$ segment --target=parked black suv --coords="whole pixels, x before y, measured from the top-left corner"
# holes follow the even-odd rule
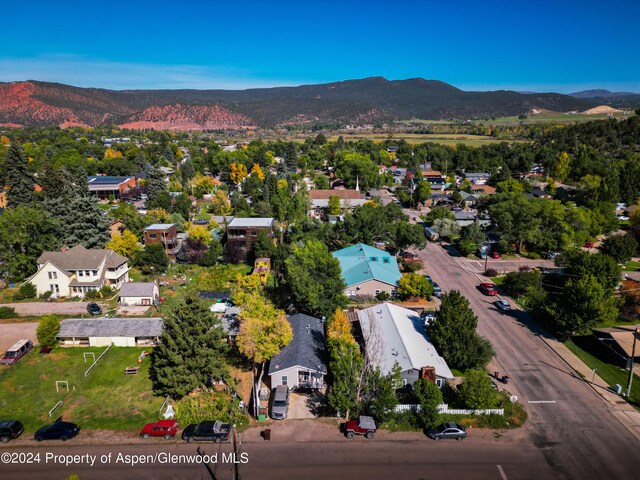
[[[59,417],[53,424],[42,426],[34,435],[34,439],[39,442],[43,440],[60,440],[65,441],[74,437],[80,433],[80,427],[74,423],[62,421],[62,417]]]
[[[207,421],[197,424],[191,424],[183,431],[182,438],[190,443],[194,441],[211,441],[218,443],[228,440],[231,430],[231,424],[219,421]]]
[[[100,306],[96,303],[89,303],[87,306],[87,310],[89,314],[94,315],[98,315],[102,314],[102,310]]]
[[[19,437],[24,430],[23,424],[19,421],[15,420],[4,420],[0,422],[0,442],[6,443]]]

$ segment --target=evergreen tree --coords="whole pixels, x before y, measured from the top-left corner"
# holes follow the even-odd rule
[[[21,147],[13,143],[7,151],[5,163],[6,177],[6,182],[8,187],[7,196],[7,206],[10,208],[20,205],[25,205],[29,206],[33,203],[35,182],[33,176],[29,171],[27,161]]]
[[[187,158],[182,164],[180,170],[181,171],[182,183],[186,186],[191,179],[195,177],[196,172],[191,158]]]
[[[438,386],[426,378],[421,378],[413,384],[413,390],[415,395],[418,400],[420,407],[418,415],[422,423],[426,427],[431,427],[437,424],[438,422],[439,415],[437,407],[443,402],[442,392]]]
[[[483,367],[490,360],[494,353],[492,348],[487,340],[477,335],[476,330],[478,319],[470,307],[467,299],[458,290],[453,290],[443,295],[440,308],[436,313],[436,318],[428,325],[427,329],[435,347],[445,360],[454,368],[462,370],[473,368]]]
[[[148,206],[151,202],[156,199],[160,193],[166,191],[167,187],[165,181],[165,175],[160,168],[154,166],[148,171],[147,186],[147,194],[148,196],[147,203]]]
[[[190,293],[164,315],[164,327],[160,343],[154,350],[151,357],[152,363],[150,371],[154,392],[160,395],[168,395],[175,399],[184,397],[198,387],[204,387],[211,384],[212,380],[225,380],[228,376],[228,370],[224,355],[228,348],[220,322],[195,293]]]

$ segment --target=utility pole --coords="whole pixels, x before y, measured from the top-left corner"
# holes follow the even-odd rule
[[[628,383],[626,393],[627,401],[630,397],[631,389],[633,377],[634,359],[635,356],[636,342],[638,334],[638,330],[637,326],[634,330],[634,339],[630,364]]]

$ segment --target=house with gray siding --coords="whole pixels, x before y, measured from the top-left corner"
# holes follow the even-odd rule
[[[433,379],[438,386],[442,386],[446,381],[455,378],[446,362],[436,350],[426,332],[423,319],[415,312],[388,302],[357,311],[357,316],[368,356],[375,362],[384,376],[392,371],[395,361],[399,364],[404,385],[411,385],[426,373],[434,372]]]
[[[272,390],[279,385],[287,385],[289,389],[302,388],[321,389],[324,384],[324,378],[327,373],[325,362],[324,335],[324,325],[320,319],[300,313],[286,317],[293,330],[293,340],[270,360],[269,373]]]

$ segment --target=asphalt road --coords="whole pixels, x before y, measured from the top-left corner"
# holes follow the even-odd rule
[[[579,377],[574,376],[569,366],[550,349],[541,338],[545,334],[531,319],[527,313],[517,310],[511,315],[502,314],[492,303],[496,298],[484,296],[475,287],[481,282],[472,271],[464,269],[464,262],[452,256],[438,244],[429,243],[426,249],[418,252],[428,272],[445,292],[456,288],[467,298],[479,319],[478,333],[491,341],[496,352],[496,362],[499,372],[510,376],[508,390],[516,394],[529,412],[529,420],[526,425],[524,443],[541,453],[547,464],[559,479],[589,479],[593,478],[622,479],[638,478],[637,470],[640,465],[640,448],[635,438],[610,411],[610,407]]]
[[[411,439],[389,441],[376,438],[369,440],[359,437],[348,441],[336,433],[334,440],[300,442],[294,439],[278,442],[246,442],[241,445],[237,460],[247,462],[237,464],[241,480],[292,479],[317,480],[324,479],[365,479],[369,480],[412,479],[518,480],[555,478],[538,451],[518,442],[488,438],[468,438],[462,442],[450,441],[435,442],[415,433]],[[63,479],[72,474],[78,475],[81,480],[116,479],[202,479],[233,480],[234,464],[223,461],[222,453],[232,453],[231,445],[195,444],[178,443],[170,445],[71,446],[72,440],[67,446],[45,446],[28,449],[0,449],[0,453],[40,453],[40,463],[0,465],[0,477],[18,480]],[[180,455],[194,455],[200,452],[209,455],[218,454],[218,463],[163,463],[164,458],[152,459],[151,463],[134,466],[118,461],[118,455],[150,455],[154,458],[159,452]],[[71,466],[53,462],[53,455],[96,455],[93,467],[78,457]],[[111,454],[110,460],[100,458]]]

